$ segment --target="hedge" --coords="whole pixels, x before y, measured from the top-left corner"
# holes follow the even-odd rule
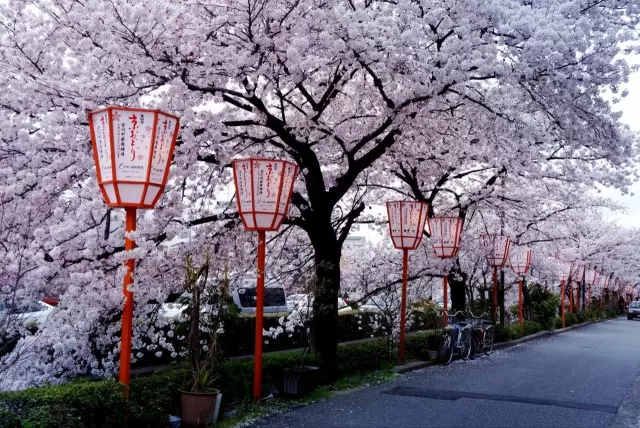
[[[533,321],[524,321],[522,327],[518,324],[502,325],[499,324],[495,326],[495,333],[494,342],[504,342],[514,340],[543,331],[543,327],[538,323]]]
[[[40,387],[18,392],[0,393],[0,426],[39,428],[67,427],[72,428],[91,427],[102,428],[121,427],[125,412],[129,415],[129,425],[142,428],[163,426],[167,424],[168,414],[179,414],[179,390],[183,383],[186,373],[181,367],[158,372],[151,375],[132,379],[129,393],[128,412],[119,384],[112,380],[71,382],[61,385]],[[321,375],[326,379],[383,369],[389,366],[392,349],[387,341],[377,340],[359,344],[338,347],[336,365],[330,377],[329,371],[321,367]],[[232,404],[249,400],[252,392],[253,360],[228,360],[221,363],[217,385],[223,394],[222,411],[229,408]],[[283,391],[283,370],[301,364],[301,353],[289,351],[264,355],[263,364],[263,384],[266,392],[273,388]],[[321,365],[318,356],[305,356],[305,364]]]

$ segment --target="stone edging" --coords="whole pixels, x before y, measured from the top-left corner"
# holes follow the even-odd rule
[[[494,350],[500,350],[509,348],[524,343],[542,338],[556,335],[575,329],[602,322],[603,321],[597,321],[595,322],[585,322],[561,329],[550,331],[543,331],[508,342],[502,342],[494,344]],[[437,365],[437,361],[417,361],[395,366],[391,371],[398,373],[405,373],[421,369],[430,366]]]

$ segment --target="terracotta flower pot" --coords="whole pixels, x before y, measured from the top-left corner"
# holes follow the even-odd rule
[[[221,402],[222,394],[218,393],[194,393],[181,391],[181,420],[184,425],[197,427],[212,423],[217,420]]]

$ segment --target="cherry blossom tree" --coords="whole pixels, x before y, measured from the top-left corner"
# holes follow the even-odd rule
[[[0,62],[3,68],[0,106],[6,119],[0,139],[0,196],[3,204],[16,203],[13,215],[25,218],[27,206],[39,217],[30,230],[32,260],[40,260],[39,281],[64,285],[68,305],[89,308],[98,296],[112,308],[119,307],[123,232],[119,213],[106,210],[97,192],[88,139],[86,111],[108,103],[156,105],[182,116],[182,128],[170,182],[158,208],[139,223],[135,292],[145,301],[160,301],[175,284],[185,253],[217,245],[224,257],[236,256],[238,271],[251,266],[251,245],[239,233],[232,197],[217,199],[231,185],[229,162],[234,156],[259,155],[291,158],[301,167],[287,224],[297,230],[295,239],[311,246],[294,253],[305,256],[299,267],[311,265],[315,286],[313,327],[317,350],[330,362],[336,351],[337,306],[342,246],[354,225],[367,220],[366,209],[384,189],[410,188],[414,197],[464,212],[491,193],[501,197],[496,185],[507,174],[514,179],[597,182],[620,187],[628,184],[627,165],[634,155],[634,144],[603,97],[604,89],[618,95],[631,70],[621,56],[623,44],[632,40],[640,14],[638,3],[620,0],[504,1],[352,1],[282,0],[153,2],[45,0],[10,0],[0,8]],[[189,238],[193,241],[170,247],[164,243]],[[289,228],[274,240],[287,239]],[[101,317],[96,310],[89,324]],[[274,249],[287,247],[274,241]],[[202,229],[192,236],[193,225]],[[70,314],[67,325],[77,322]]]

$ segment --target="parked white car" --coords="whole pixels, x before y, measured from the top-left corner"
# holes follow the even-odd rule
[[[312,307],[313,305],[314,298],[312,295],[304,294],[300,294],[292,296],[302,296],[296,298],[297,300],[295,306],[291,308],[290,312],[291,311],[296,308],[299,310],[303,310],[308,306]],[[352,311],[352,309],[342,298],[338,297],[338,302],[337,300],[338,308],[338,313],[343,313]],[[287,306],[289,307],[289,303]]]
[[[41,301],[25,304],[21,304],[15,307],[9,309],[0,303],[0,315],[7,313],[10,318],[17,321],[26,326],[34,326],[41,328],[45,323],[55,306],[53,306]]]
[[[393,300],[389,298],[384,298],[380,296],[373,296],[368,299],[364,304],[360,306],[360,311],[373,312],[381,312],[392,311],[398,308],[400,303]]]
[[[241,314],[255,314],[256,310],[257,295],[256,278],[243,278],[238,287],[232,291],[233,300]],[[283,285],[276,281],[267,281],[265,284],[264,295],[263,314],[288,313],[286,296]]]

